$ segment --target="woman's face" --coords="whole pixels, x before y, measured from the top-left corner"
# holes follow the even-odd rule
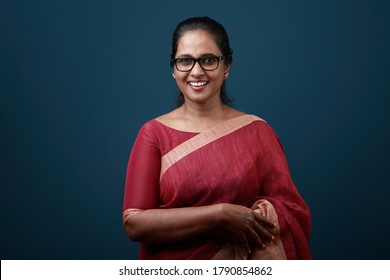
[[[212,101],[216,102],[220,102],[220,91],[225,75],[228,71],[229,67],[221,60],[217,69],[210,71],[203,70],[197,61],[191,71],[187,72],[182,72],[177,70],[176,66],[174,66],[174,72],[176,81],[180,90],[183,94],[186,102],[190,101],[198,103],[204,103]],[[218,57],[222,56],[222,53],[216,44],[212,36],[208,32],[201,30],[187,31],[178,41],[178,46],[175,58],[190,58],[213,57]]]

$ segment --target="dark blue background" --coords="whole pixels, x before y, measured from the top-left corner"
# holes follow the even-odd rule
[[[312,231],[311,246],[315,259],[390,259],[390,224],[388,214],[390,152],[388,146],[390,138],[389,97],[390,90],[389,51],[389,1],[362,1],[225,1],[59,1],[51,0],[27,1],[3,0],[0,5],[0,43],[1,207],[1,259],[124,259],[137,257],[137,245],[127,240],[120,224],[126,165],[133,142],[142,123],[172,109],[176,88],[169,65],[171,35],[177,23],[190,16],[209,15],[224,24],[231,38],[234,60],[228,82],[228,91],[236,100],[235,107],[266,119],[277,132],[282,140],[296,184],[312,211]]]

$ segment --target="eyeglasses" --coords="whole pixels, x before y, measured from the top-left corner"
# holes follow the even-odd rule
[[[177,70],[183,72],[188,72],[192,70],[195,65],[196,62],[199,62],[200,67],[204,70],[207,71],[211,71],[216,70],[219,66],[219,62],[224,59],[224,56],[216,57],[218,56],[214,56],[210,57],[192,58],[188,57],[178,58],[172,60],[175,65]]]

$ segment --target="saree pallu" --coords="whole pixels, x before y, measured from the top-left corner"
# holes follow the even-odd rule
[[[277,227],[273,230],[274,240],[266,243],[266,249],[256,249],[250,254],[244,251],[240,244],[236,244],[221,238],[213,238],[207,235],[199,236],[173,244],[163,244],[155,245],[141,244],[141,259],[293,259],[311,259],[311,254],[308,244],[310,229],[310,213],[304,201],[298,192],[291,178],[282,147],[276,134],[268,124],[258,117],[251,115],[243,115],[224,122],[201,133],[192,135],[186,140],[169,150],[165,150],[161,145],[165,141],[163,133],[152,136],[161,152],[161,164],[159,177],[158,200],[158,207],[162,209],[203,206],[220,203],[229,203],[246,206],[255,210],[277,223]],[[138,207],[142,211],[146,208],[124,203],[124,221],[131,217],[126,214],[132,213],[136,215]],[[170,130],[170,137],[174,130],[154,120],[152,131]]]

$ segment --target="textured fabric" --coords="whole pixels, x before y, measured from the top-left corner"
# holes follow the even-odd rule
[[[263,120],[253,115],[246,115],[239,118],[234,118],[224,122],[204,132],[197,135],[177,146],[162,157],[162,164],[160,178],[164,175],[165,171],[171,166],[189,154],[214,141],[250,123],[255,120]]]
[[[129,211],[133,209],[142,210],[159,208],[163,209],[209,205],[219,203],[230,203],[252,207],[256,201],[262,199],[270,203],[279,223],[281,238],[285,255],[289,259],[311,259],[308,243],[310,228],[310,212],[291,179],[287,163],[280,143],[276,134],[268,124],[255,116],[245,115],[225,122],[201,133],[192,133],[176,130],[164,125],[156,120],[151,120],[142,127],[133,147],[128,166],[123,211]],[[179,243],[155,245],[141,244],[140,259],[212,259],[226,244],[225,240],[200,236]],[[172,157],[166,165],[165,158],[178,146],[182,150],[179,157]]]

